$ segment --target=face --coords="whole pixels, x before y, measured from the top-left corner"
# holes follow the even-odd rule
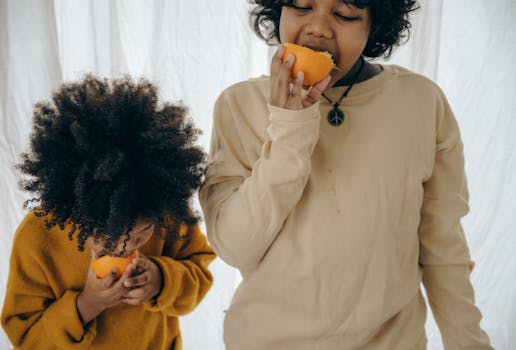
[[[321,51],[327,51],[332,54],[338,70],[334,69],[331,73],[332,77],[332,83],[346,75],[357,61],[366,46],[370,32],[371,22],[369,9],[360,9],[339,0],[295,0],[293,6],[286,6],[282,8],[279,31],[281,43],[291,42]]]
[[[126,242],[124,254],[121,256],[125,257],[130,256],[136,250],[145,244],[151,237],[155,227],[155,223],[145,220],[138,219],[133,228],[129,233],[130,239]],[[101,256],[107,254],[104,250],[104,244],[102,241],[94,242],[93,238],[89,237],[86,242],[89,248]],[[127,235],[121,236],[113,255],[119,255],[123,249],[124,241],[127,237]]]

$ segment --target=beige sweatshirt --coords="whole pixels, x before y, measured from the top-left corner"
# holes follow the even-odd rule
[[[347,118],[340,127],[331,126],[325,118],[332,105],[323,100],[309,108],[295,111],[269,106],[270,79],[262,78],[236,84],[223,92],[215,105],[213,131],[207,180],[200,193],[210,243],[220,258],[241,271],[243,279],[226,314],[224,338],[228,350],[278,349],[299,350],[386,349],[426,349],[425,322],[426,308],[420,289],[421,282],[425,284],[431,306],[447,349],[490,349],[488,336],[478,326],[482,316],[474,303],[474,294],[469,278],[472,264],[460,220],[468,211],[468,193],[464,171],[463,150],[457,123],[440,89],[428,79],[396,66],[387,66],[381,74],[355,85],[340,105]],[[325,93],[332,101],[338,100],[345,87],[335,87]]]

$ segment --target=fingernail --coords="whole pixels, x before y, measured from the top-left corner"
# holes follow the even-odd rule
[[[287,58],[287,62],[290,64],[292,64],[294,60],[294,56],[291,54],[289,54]]]
[[[304,78],[304,73],[301,71],[300,70],[297,74],[297,80],[303,80]]]

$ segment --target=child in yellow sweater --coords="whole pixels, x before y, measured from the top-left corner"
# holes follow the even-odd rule
[[[199,132],[187,117],[185,108],[170,104],[158,105],[157,88],[145,80],[135,83],[128,78],[109,82],[88,75],[82,82],[63,85],[52,97],[52,101],[36,104],[31,148],[18,167],[29,178],[22,184],[25,190],[34,194],[31,211],[21,223],[14,238],[6,296],[1,317],[2,326],[17,349],[181,349],[178,317],[192,311],[200,302],[212,284],[212,277],[207,267],[215,256],[198,227],[198,217],[191,208],[190,199],[201,183],[204,171],[205,154],[194,143]],[[113,268],[106,277],[98,279],[90,267],[91,261],[103,255],[130,256],[137,251],[138,255],[123,272]]]

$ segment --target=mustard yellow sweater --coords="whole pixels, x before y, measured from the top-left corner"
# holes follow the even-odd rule
[[[158,264],[163,274],[163,288],[155,303],[147,302],[140,306],[121,304],[106,310],[83,329],[76,307],[76,299],[84,285],[90,260],[90,250],[86,245],[84,253],[77,250],[77,242],[68,240],[67,233],[56,228],[46,230],[44,220],[31,213],[25,217],[15,234],[10,263],[10,269],[5,300],[1,317],[2,326],[15,347],[21,349],[125,349],[181,349],[181,341],[178,316],[189,313],[197,306],[212,285],[212,277],[206,266],[216,257],[197,227],[179,227],[182,231],[191,233],[191,239],[176,242],[169,247],[164,240],[155,235],[139,250]]]

